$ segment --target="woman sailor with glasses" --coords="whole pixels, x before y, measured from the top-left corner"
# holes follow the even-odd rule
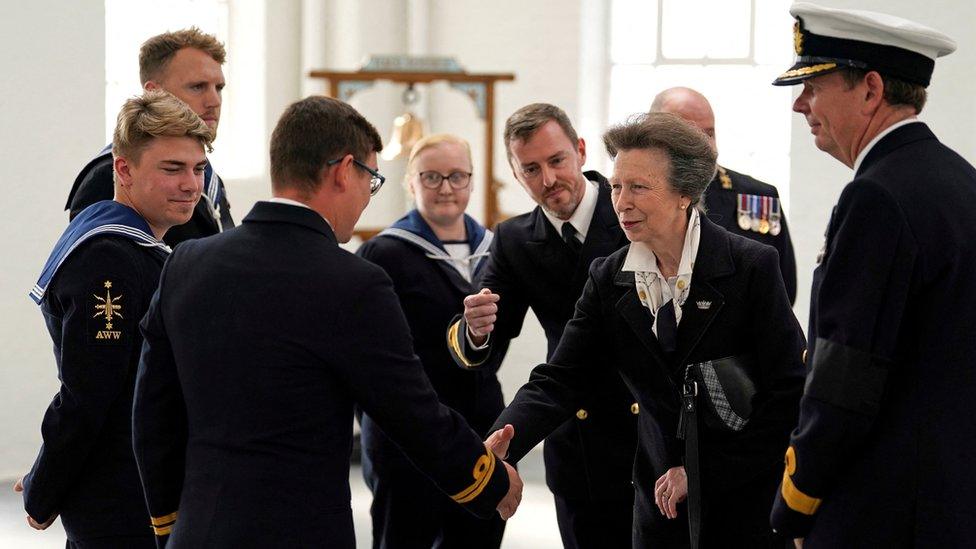
[[[453,317],[463,312],[463,298],[478,289],[474,283],[486,259],[493,234],[465,213],[471,193],[472,165],[469,143],[456,136],[442,134],[425,137],[411,149],[405,181],[417,207],[359,248],[358,254],[383,268],[390,275],[412,332],[414,347],[441,402],[462,414],[474,430],[484,435],[503,407],[503,397],[495,371],[468,371],[457,368],[444,341],[444,330]],[[364,477],[374,496],[371,508],[374,548],[466,547],[499,548],[505,524],[498,516],[490,520],[478,519],[453,502],[416,469],[366,414],[361,417]]]

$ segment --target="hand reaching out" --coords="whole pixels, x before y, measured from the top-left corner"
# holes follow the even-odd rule
[[[502,519],[506,520],[514,514],[521,500],[523,486],[523,482],[514,467],[502,461],[508,474],[510,484],[508,492],[498,505],[497,509]],[[508,456],[509,442],[514,438],[514,428],[511,424],[507,424],[502,428],[492,433],[484,443],[501,461]]]
[[[505,459],[508,455],[510,441],[514,438],[514,428],[511,424],[507,424],[501,429],[497,430],[486,439],[485,444],[490,450],[492,450],[499,459]]]
[[[508,520],[516,511],[521,501],[522,497],[523,482],[514,467],[503,461],[502,463],[505,467],[509,477],[510,486],[507,495],[498,503],[497,510],[503,520]]]

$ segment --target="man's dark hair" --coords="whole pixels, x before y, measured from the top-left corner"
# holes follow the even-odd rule
[[[350,154],[364,163],[370,152],[381,152],[383,143],[376,129],[359,113],[349,105],[337,99],[321,96],[311,96],[289,106],[280,118],[272,134],[270,148],[271,173],[273,189],[296,188],[308,194],[316,190],[320,172],[328,161]]]
[[[924,86],[907,82],[896,78],[884,75],[879,73],[882,78],[884,88],[883,99],[892,106],[905,105],[913,107],[916,114],[921,112],[927,100],[927,92]],[[849,89],[863,81],[869,71],[855,68],[846,68],[839,71],[847,84]]]
[[[511,142],[515,140],[527,141],[541,126],[550,121],[556,121],[575,148],[578,142],[578,136],[565,112],[557,106],[545,103],[533,103],[519,109],[507,119],[504,131],[504,143],[508,159],[511,161]]]

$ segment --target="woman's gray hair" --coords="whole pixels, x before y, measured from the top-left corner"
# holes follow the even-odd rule
[[[681,195],[689,197],[692,205],[704,213],[702,200],[705,191],[716,172],[716,154],[704,132],[671,113],[654,112],[633,115],[625,122],[612,127],[604,134],[603,139],[607,152],[613,160],[621,150],[661,150],[669,158],[670,167],[668,180],[673,189]]]

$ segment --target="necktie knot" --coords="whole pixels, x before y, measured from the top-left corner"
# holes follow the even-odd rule
[[[561,229],[561,234],[562,238],[572,252],[579,253],[582,247],[582,244],[577,237],[577,231],[573,225],[568,222],[563,222]]]

